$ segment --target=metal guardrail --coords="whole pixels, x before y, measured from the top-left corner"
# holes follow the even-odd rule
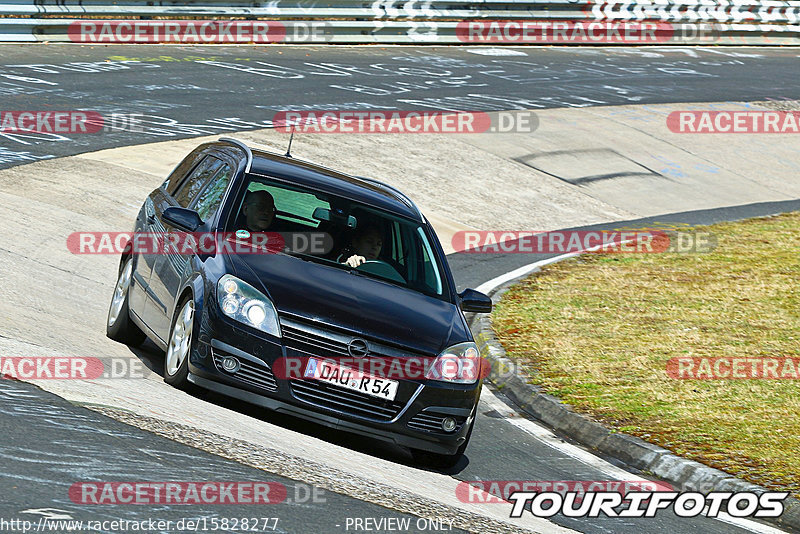
[[[255,17],[277,19],[301,18],[309,20],[332,19],[352,19],[359,20],[382,19],[460,20],[469,19],[531,19],[544,18],[608,20],[612,19],[649,20],[672,22],[773,22],[800,23],[800,0],[599,0],[591,1],[563,0],[537,0],[524,2],[509,0],[482,0],[469,2],[470,9],[463,8],[464,4],[446,0],[406,1],[379,1],[340,0],[319,4],[315,2],[283,2],[276,0],[261,3],[236,0],[205,0],[194,2],[161,1],[158,5],[146,0],[5,0],[0,0],[0,16],[59,16],[120,18],[131,17]]]
[[[70,25],[76,22],[97,19],[128,20],[132,19],[259,20],[277,21],[287,28],[287,34],[308,21],[324,22],[327,43],[422,44],[483,44],[474,42],[466,43],[459,37],[458,24],[464,21],[569,21],[573,23],[610,22],[656,22],[670,24],[712,24],[718,37],[713,44],[800,44],[800,0],[537,0],[524,2],[513,0],[470,0],[463,2],[448,0],[396,1],[328,0],[305,2],[294,0],[268,0],[264,2],[240,0],[203,0],[184,2],[168,0],[0,0],[0,41],[24,42],[43,41],[70,41]],[[484,44],[527,44],[523,42],[488,42]]]

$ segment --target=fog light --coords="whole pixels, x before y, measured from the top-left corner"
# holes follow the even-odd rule
[[[240,367],[240,363],[236,358],[232,357],[225,357],[222,361],[222,367],[226,372],[234,373],[238,371]]]
[[[451,417],[445,417],[442,422],[442,429],[446,432],[451,432],[455,430],[457,424],[455,419]]]

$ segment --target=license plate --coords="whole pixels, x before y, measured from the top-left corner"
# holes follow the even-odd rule
[[[341,366],[333,362],[310,358],[304,373],[304,378],[318,380],[339,386],[347,389],[390,401],[394,400],[396,396],[399,382],[374,376],[348,367]]]

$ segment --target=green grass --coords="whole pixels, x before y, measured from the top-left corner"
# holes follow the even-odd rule
[[[715,252],[704,254],[592,254],[551,265],[507,291],[493,314],[493,326],[509,357],[523,364],[535,384],[611,428],[635,435],[685,456],[762,485],[800,493],[800,380],[675,380],[666,375],[666,362],[673,357],[800,357],[800,213],[705,227],[719,239]]]

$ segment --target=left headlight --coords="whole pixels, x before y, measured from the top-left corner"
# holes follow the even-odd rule
[[[440,353],[427,370],[425,378],[445,382],[465,384],[474,384],[480,377],[481,371],[480,367],[481,363],[477,346],[472,342],[466,342],[451,346]]]
[[[273,304],[267,297],[247,283],[231,275],[226,274],[219,279],[217,289],[217,303],[224,314],[233,319],[277,337],[281,337],[277,312]]]

